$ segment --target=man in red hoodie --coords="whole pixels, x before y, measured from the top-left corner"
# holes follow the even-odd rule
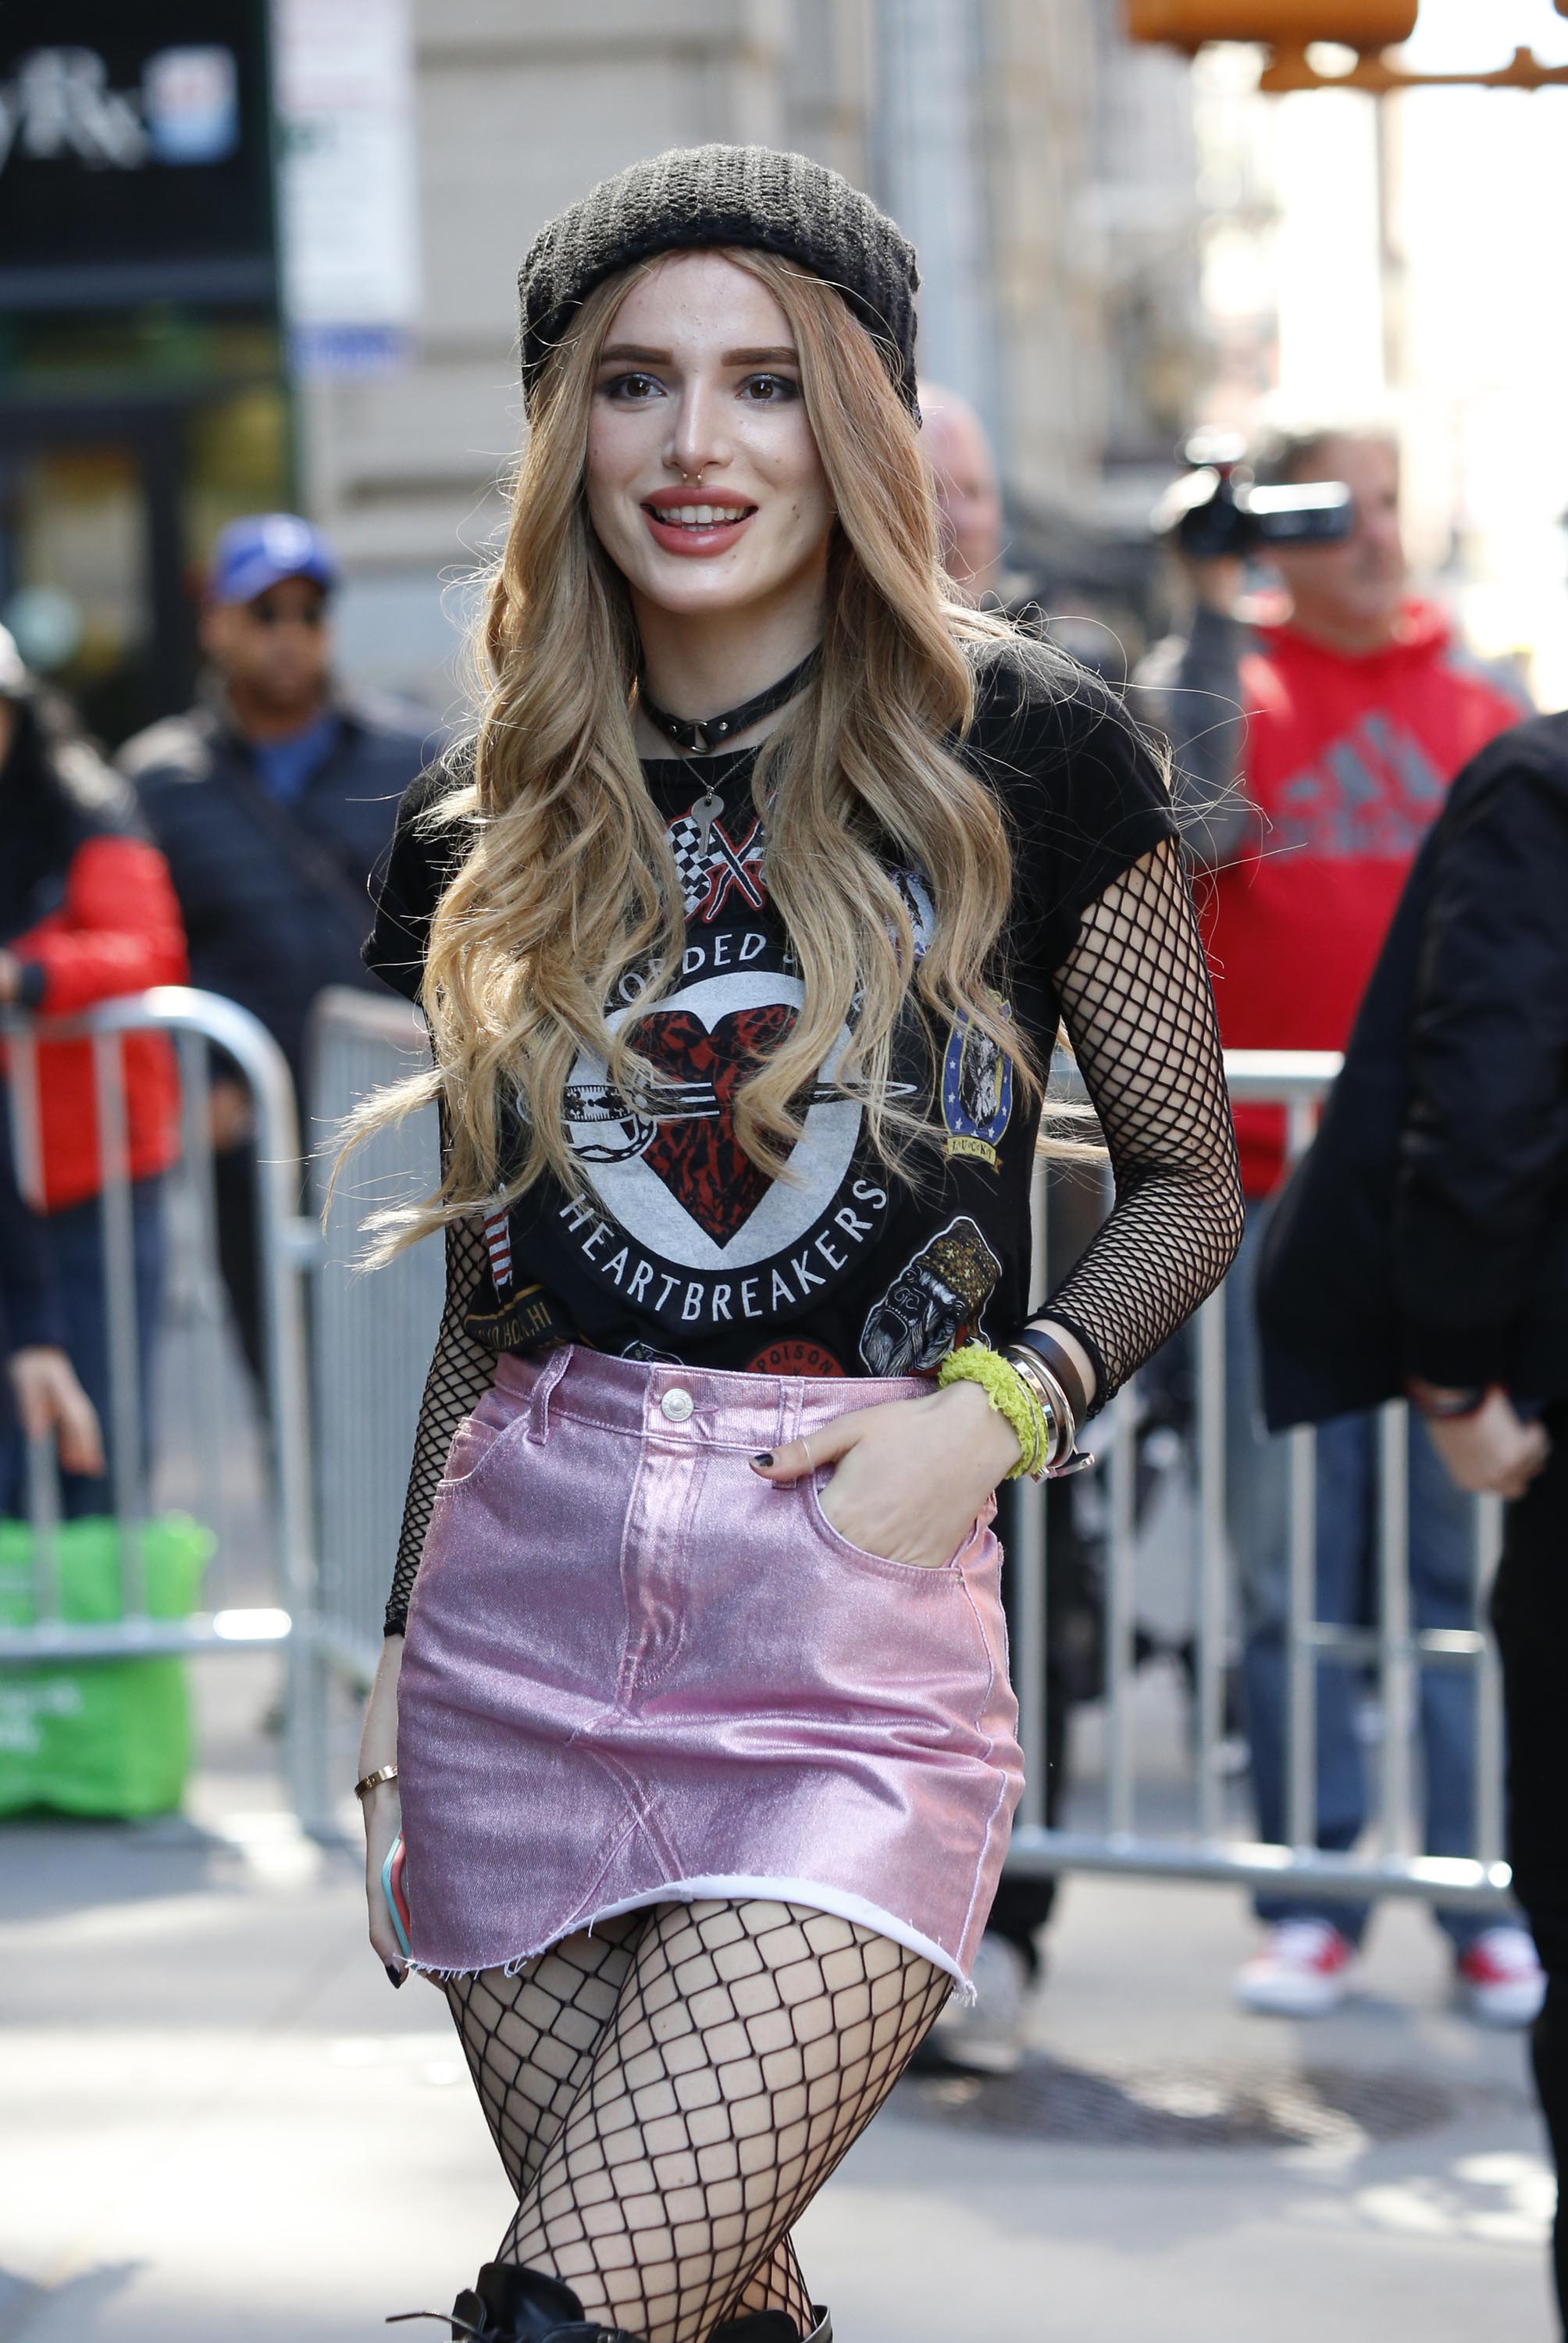
[[[1342,1050],[1415,854],[1458,770],[1490,739],[1530,711],[1518,690],[1464,655],[1441,611],[1410,594],[1401,528],[1398,447],[1380,430],[1319,429],[1277,443],[1257,469],[1266,482],[1341,479],[1352,490],[1354,526],[1341,542],[1273,550],[1286,600],[1262,623],[1235,615],[1244,577],[1236,560],[1194,566],[1195,618],[1189,638],[1151,653],[1139,677],[1176,749],[1177,790],[1192,817],[1192,846],[1209,869],[1205,924],[1223,1037],[1228,1049]],[[1261,1430],[1252,1293],[1259,1246],[1284,1167],[1283,1111],[1244,1105],[1235,1111],[1249,1208],[1248,1241],[1227,1285],[1229,1508],[1246,1608],[1245,1677],[1252,1781],[1261,1837],[1283,1838],[1288,1451]],[[1350,1415],[1322,1427],[1317,1481],[1317,1617],[1362,1624],[1372,1614],[1377,1496],[1375,1420]],[[1257,1901],[1269,1934],[1235,1984],[1245,2006],[1297,2016],[1330,2010],[1352,1988],[1365,1908],[1281,1895]],[[1418,1423],[1411,1431],[1410,1562],[1413,1621],[1419,1627],[1460,1628],[1471,1623],[1472,1523]],[[1420,1686],[1429,1853],[1471,1853],[1473,1707],[1469,1676],[1429,1668]],[[1340,1852],[1352,1845],[1367,1818],[1357,1675],[1342,1664],[1319,1665],[1316,1787],[1319,1845]],[[1527,2019],[1539,1982],[1523,1933],[1447,1912],[1461,1986],[1475,2014],[1506,2023]]]

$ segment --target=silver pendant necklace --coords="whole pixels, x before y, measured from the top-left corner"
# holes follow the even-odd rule
[[[689,818],[698,825],[698,854],[705,858],[708,854],[712,826],[725,811],[725,799],[710,784],[704,795],[694,802],[689,809]]]
[[[639,681],[638,705],[651,723],[686,756],[706,756],[794,698],[816,675],[820,651],[815,648],[794,669],[743,703],[707,719],[686,719],[674,715],[654,701],[644,681]],[[725,810],[725,799],[711,784],[689,809],[689,818],[698,824],[699,853],[707,856],[712,827]]]

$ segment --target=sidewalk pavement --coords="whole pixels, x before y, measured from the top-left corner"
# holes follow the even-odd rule
[[[1550,2341],[1543,2247],[1551,2195],[1519,2037],[1483,2034],[1445,2007],[1446,1955],[1424,1915],[1390,1908],[1373,1931],[1366,2000],[1316,2026],[1245,2019],[1227,2006],[1228,1976],[1252,1939],[1241,1899],[1226,1890],[1078,1880],[1066,1890],[1026,2073],[1011,2084],[907,2083],[802,2224],[802,2258],[843,2343],[1251,2343]],[[186,1822],[131,1830],[28,1823],[0,1832],[0,2343],[361,2343],[391,2310],[447,2305],[504,2229],[508,2196],[433,1988],[415,1981],[395,1995],[364,1945],[357,1865],[301,1841],[280,1808],[253,1728],[267,1696],[264,1663],[203,1663],[206,1762]]]

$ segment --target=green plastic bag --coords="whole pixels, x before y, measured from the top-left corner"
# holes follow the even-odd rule
[[[179,1805],[192,1756],[189,1707],[184,1663],[176,1656],[126,1660],[52,1661],[0,1666],[0,1815],[43,1807],[85,1815],[131,1817],[166,1813]],[[69,1623],[101,1624],[119,1619],[119,1530],[110,1518],[90,1518],[61,1524],[55,1544],[62,1618]],[[193,1610],[215,1542],[209,1531],[184,1514],[171,1513],[142,1525],[138,1539],[149,1614],[159,1619],[184,1618]],[[26,1626],[35,1620],[31,1531],[25,1523],[0,1521],[0,1625]]]

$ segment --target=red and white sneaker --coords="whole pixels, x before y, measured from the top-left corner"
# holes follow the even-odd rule
[[[1524,1929],[1514,1926],[1499,1926],[1486,1930],[1457,1958],[1456,1977],[1462,1999],[1469,2014],[1480,2022],[1502,2027],[1522,2027],[1532,2024],[1540,2012],[1546,1984],[1532,1938]]]
[[[1271,1926],[1260,1951],[1238,1971],[1233,1983],[1234,1997],[1241,2006],[1257,2013],[1302,2017],[1323,2016],[1339,2007],[1359,1983],[1359,1958],[1354,1944],[1332,1925],[1321,1919],[1302,1918]]]

